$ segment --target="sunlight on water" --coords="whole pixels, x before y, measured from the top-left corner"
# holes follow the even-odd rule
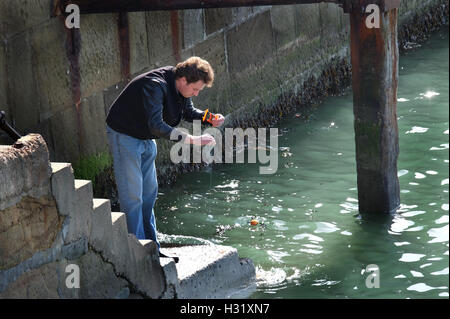
[[[256,290],[250,298],[448,298],[449,267],[448,250],[449,235],[448,156],[449,144],[448,33],[440,32],[420,48],[401,56],[397,111],[399,129],[400,151],[397,174],[400,182],[401,206],[393,216],[380,216],[379,220],[364,220],[359,215],[357,198],[352,99],[351,90],[345,96],[330,98],[316,109],[311,110],[307,120],[293,116],[279,123],[279,169],[274,175],[259,175],[258,164],[228,164],[206,168],[204,172],[187,174],[170,189],[162,190],[155,208],[159,230],[163,233],[197,237],[211,242],[235,247],[241,256],[252,258],[256,267]],[[366,278],[376,265],[380,273],[380,288],[367,288]]]

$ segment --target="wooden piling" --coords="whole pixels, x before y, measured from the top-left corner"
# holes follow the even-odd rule
[[[351,50],[354,122],[356,149],[357,177],[359,208],[360,213],[386,213],[395,211],[400,203],[399,181],[397,175],[397,161],[399,153],[399,142],[396,107],[397,101],[398,67],[397,23],[398,9],[390,5],[384,12],[380,10],[379,19],[379,27],[373,27],[367,19],[371,13],[366,13],[363,6],[353,6],[350,12],[351,30]]]

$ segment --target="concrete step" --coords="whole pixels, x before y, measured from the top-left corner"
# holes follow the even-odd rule
[[[158,248],[155,242],[151,240],[138,240],[134,234],[128,234],[128,244],[130,248],[130,258],[126,274],[130,280],[134,283],[136,289],[144,293],[151,298],[160,298],[165,288],[165,284],[163,271],[159,262],[159,253]]]
[[[161,251],[165,254],[179,257],[179,261],[176,266],[178,276],[179,286],[177,293],[178,298],[227,298],[241,290],[246,289],[254,283],[255,279],[255,269],[253,263],[250,259],[240,259],[236,249],[228,246],[212,245],[195,245],[193,246],[188,246],[168,248],[162,248]]]
[[[91,232],[93,208],[92,199],[93,201],[93,195],[92,182],[88,180],[84,180],[74,179],[74,193],[72,199],[74,201],[72,210],[69,212],[70,222],[68,225],[67,233],[64,239],[65,243],[72,242],[81,238],[88,238]]]
[[[128,232],[126,218],[126,214],[119,212],[111,212],[112,230],[112,238],[111,247],[110,251],[111,257],[116,267],[117,271],[124,274],[127,273],[127,268],[130,264],[130,260],[131,256],[129,244],[128,239]]]
[[[52,192],[57,204],[59,214],[63,216],[69,216],[74,210],[76,206],[75,190],[74,183],[74,177],[72,167],[70,163],[50,162],[52,173],[51,178],[51,182]]]
[[[91,232],[89,240],[90,244],[98,251],[105,252],[109,251],[112,240],[112,230],[111,209],[110,200],[106,199],[102,199],[94,198],[92,202],[93,206]]]
[[[66,216],[63,226],[63,235],[64,243],[67,244],[83,238],[87,238],[90,234],[91,219],[92,211],[92,182],[85,180],[75,180],[72,167],[70,163],[50,162],[52,172],[51,181],[52,193],[57,203],[58,211],[61,216]]]
[[[166,288],[163,295],[160,297],[163,299],[174,299],[177,295],[177,294],[180,289],[180,284],[178,279],[178,275],[176,265],[173,259],[169,258],[160,258],[160,264],[163,271],[166,283]]]

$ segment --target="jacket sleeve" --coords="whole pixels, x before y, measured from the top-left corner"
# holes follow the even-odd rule
[[[202,120],[203,117],[205,112],[194,107],[193,103],[191,98],[188,98],[183,111],[183,119],[188,122],[193,122],[193,120]]]
[[[160,138],[171,140],[171,135],[176,137],[172,141],[177,141],[184,140],[187,134],[177,129],[172,127],[166,123],[163,119],[163,104],[164,96],[162,87],[156,82],[149,82],[143,85],[142,94],[144,108],[148,116],[148,126],[151,134]],[[177,130],[174,132],[172,131]]]

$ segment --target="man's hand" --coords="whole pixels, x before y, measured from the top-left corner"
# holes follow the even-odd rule
[[[215,116],[211,119],[212,125],[213,127],[217,127],[222,125],[224,123],[225,119],[225,117],[221,114],[215,114]]]
[[[214,137],[209,134],[204,134],[200,136],[195,136],[189,135],[187,136],[184,142],[187,144],[191,144],[201,146],[210,144],[215,146],[216,142],[214,138]]]

